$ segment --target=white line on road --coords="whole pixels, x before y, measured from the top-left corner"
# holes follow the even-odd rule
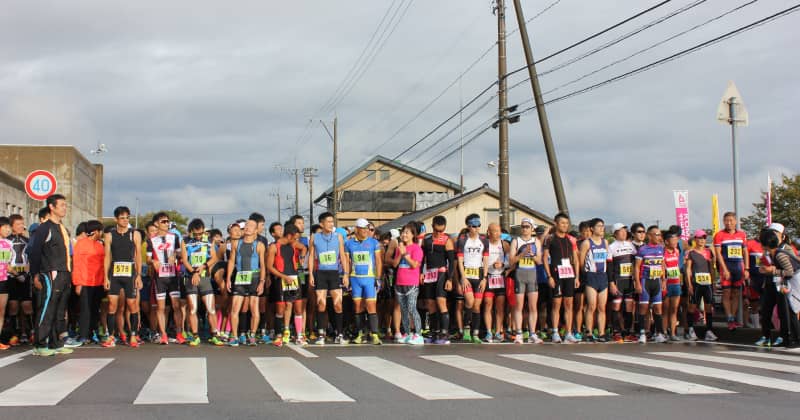
[[[497,380],[562,397],[579,396],[612,396],[616,394],[603,390],[546,377],[508,368],[502,366],[454,355],[442,355],[440,356],[419,356],[425,359]]]
[[[285,357],[250,357],[252,361],[261,374],[283,401],[292,402],[352,402],[355,401],[293,358]]]
[[[655,358],[645,358],[626,355],[623,357],[617,354],[609,353],[577,353],[577,355],[593,358],[612,361],[616,363],[626,363],[639,365],[647,367],[666,369],[691,375],[712,377],[723,380],[768,388],[777,389],[792,392],[800,392],[800,382],[796,382],[779,379],[771,377],[761,376],[734,371],[686,364],[667,361]]]
[[[778,372],[800,374],[800,367],[792,365],[768,362],[760,361],[755,361],[738,358],[681,352],[650,352],[650,354],[693,360],[699,360],[723,364],[730,364],[738,366],[755,368],[769,370]]]
[[[150,376],[134,402],[134,404],[208,404],[207,385],[207,373],[206,358],[162,358]]]
[[[790,355],[759,352],[735,351],[717,351],[717,353],[721,353],[744,357],[751,357],[769,359],[786,361],[800,363],[800,357]]]
[[[306,358],[317,358],[319,357],[315,354],[307,350],[302,347],[292,343],[289,343],[285,345],[302,356]]]
[[[108,358],[101,359],[71,359],[60,363],[22,382],[0,394],[0,406],[52,406],[57,404],[114,359]]]
[[[409,368],[377,357],[337,357],[342,361],[420,397],[427,400],[462,399],[490,399],[491,397]]]
[[[0,358],[0,368],[10,365],[19,361],[24,357],[28,355],[32,354],[32,350],[28,350],[23,352],[17,353],[6,357]]]
[[[680,394],[715,394],[736,393],[731,391],[689,382],[619,370],[601,366],[534,354],[508,354],[500,356],[526,362],[560,369],[576,373],[582,374],[659,389]]]

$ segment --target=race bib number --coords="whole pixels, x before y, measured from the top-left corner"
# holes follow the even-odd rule
[[[593,261],[596,263],[601,263],[606,261],[607,259],[607,253],[605,249],[597,249],[593,251]]]
[[[174,277],[176,272],[175,264],[171,264],[167,263],[168,264],[162,264],[160,267],[159,272],[159,276],[162,277]]]
[[[253,275],[258,271],[241,271],[237,273],[235,279],[235,285],[249,285],[252,283]]]
[[[575,278],[575,273],[570,261],[567,257],[561,260],[561,264],[557,267],[559,278],[563,279],[570,278]]]
[[[133,263],[129,262],[114,262],[113,267],[112,273],[113,273],[112,277],[132,277],[132,269]]]
[[[660,279],[663,275],[663,270],[662,266],[658,265],[651,265],[653,266],[649,266],[649,278],[652,279]]]
[[[727,251],[727,257],[730,259],[741,259],[743,258],[743,254],[742,247],[740,246],[728,246]]]
[[[11,271],[18,274],[26,272],[27,268],[25,265],[12,265],[11,267]]]
[[[619,265],[620,277],[631,277],[632,273],[633,264],[631,263],[623,263]]]
[[[438,269],[431,269],[425,271],[424,276],[423,283],[436,283],[438,280],[439,273]]]
[[[367,251],[357,251],[353,253],[353,260],[355,265],[364,266],[369,266],[372,262],[371,254]]]
[[[667,270],[667,278],[674,279],[676,279],[680,277],[680,271],[678,267],[669,267]]]
[[[755,259],[754,264],[755,262],[755,267],[757,268],[761,267],[761,256],[756,256]]]
[[[327,251],[319,254],[319,259],[320,265],[334,265],[337,263],[336,252],[334,251]]]
[[[695,282],[699,285],[711,285],[712,280],[711,275],[710,273],[695,273]]]
[[[7,250],[3,249],[5,250],[0,250],[0,262],[8,262],[12,259],[12,255],[10,250]]]
[[[290,291],[294,291],[298,290],[299,286],[299,281],[298,276],[289,276],[289,278],[287,279],[282,279],[282,290],[285,292]]]
[[[537,267],[535,261],[534,257],[531,257],[527,256],[525,257],[520,258],[519,263],[519,268],[530,269]]]
[[[197,251],[199,252],[194,252],[190,254],[189,261],[191,266],[195,268],[200,266],[207,262],[207,253],[202,251]]]
[[[298,279],[301,285],[302,284],[306,284],[306,275],[305,271],[300,271],[299,269],[298,274]]]
[[[480,278],[480,268],[466,267],[464,269],[465,277],[469,279],[476,279]]]
[[[488,285],[489,289],[499,289],[504,287],[504,279],[502,275],[498,274],[490,274],[488,277]]]

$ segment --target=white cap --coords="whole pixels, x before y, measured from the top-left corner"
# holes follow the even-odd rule
[[[779,233],[782,235],[783,234],[785,229],[784,225],[783,225],[779,223],[773,223],[767,228],[769,229]]]
[[[397,229],[392,229],[391,228],[390,233],[392,239],[396,239],[399,238],[400,234],[399,230]]]
[[[533,219],[525,217],[521,219],[520,225],[526,223],[530,225],[532,229],[534,229],[536,228],[536,224],[534,223]]]
[[[626,228],[628,227],[625,224],[621,223],[615,223],[612,227],[612,232],[614,232],[614,233],[621,229]]]
[[[355,227],[360,228],[367,228],[369,225],[369,223],[367,219],[363,218],[360,218],[355,221]]]

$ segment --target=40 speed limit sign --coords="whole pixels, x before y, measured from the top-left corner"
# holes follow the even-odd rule
[[[26,193],[35,200],[44,201],[51,195],[55,193],[57,186],[57,182],[55,177],[51,172],[44,170],[35,170],[26,177],[25,184]]]

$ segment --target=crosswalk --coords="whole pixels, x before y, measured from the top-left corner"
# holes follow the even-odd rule
[[[163,357],[149,367],[140,384],[127,384],[126,391],[135,386],[138,392],[131,394],[130,404],[141,405],[212,404],[217,396],[208,381],[222,381],[226,388],[247,387],[267,401],[291,403],[354,403],[376,400],[375,391],[387,398],[405,393],[407,397],[423,400],[486,400],[504,397],[510,393],[545,398],[614,398],[637,392],[641,388],[676,395],[726,395],[757,389],[800,393],[800,356],[740,351],[724,351],[697,353],[662,351],[639,353],[578,352],[549,354],[519,353],[470,355],[381,353],[377,356],[343,356],[334,358],[262,357],[225,359],[226,366],[238,365],[236,372],[247,372],[250,378],[225,378],[219,376],[219,371],[209,380],[210,362],[207,357]],[[97,373],[113,368],[117,359],[109,357],[97,358],[41,359],[20,354],[0,359],[0,407],[52,406],[62,404],[91,385],[94,377],[99,380],[110,375]],[[113,380],[103,386],[90,388],[117,395],[119,382]],[[17,374],[18,383],[12,383],[7,379]]]

